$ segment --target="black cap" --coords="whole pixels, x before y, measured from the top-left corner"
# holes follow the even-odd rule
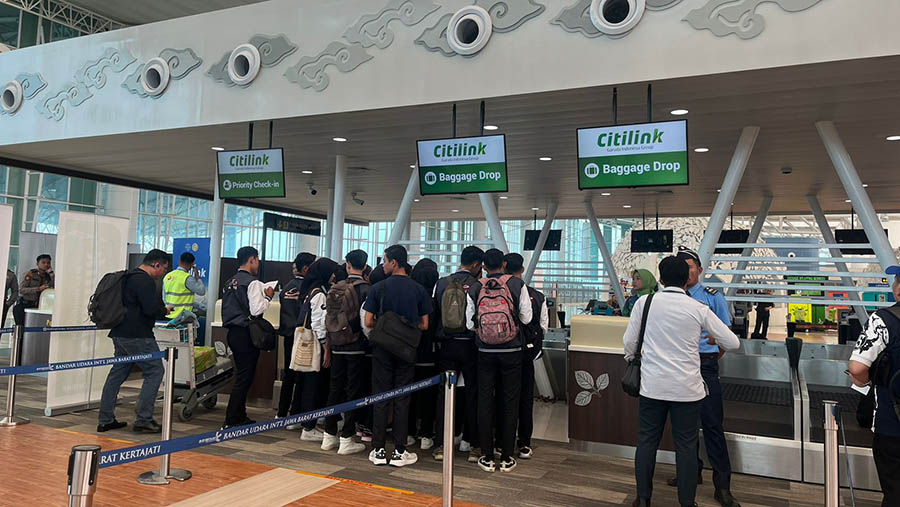
[[[677,258],[684,260],[690,259],[695,261],[699,266],[701,263],[700,258],[696,251],[683,246],[679,246],[678,251],[676,255]]]

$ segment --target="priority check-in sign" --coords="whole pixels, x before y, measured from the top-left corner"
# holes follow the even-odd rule
[[[486,136],[417,141],[420,194],[425,195],[477,193],[488,192],[504,192],[508,191],[505,135]]]
[[[217,159],[219,194],[221,198],[248,198],[271,197],[285,197],[283,148],[217,152]]]
[[[577,129],[578,173],[579,189],[654,186],[685,185],[689,183],[687,141],[687,120]]]

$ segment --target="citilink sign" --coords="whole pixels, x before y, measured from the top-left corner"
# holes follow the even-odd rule
[[[217,151],[219,194],[221,198],[285,197],[283,153],[283,148],[234,151]]]
[[[487,192],[504,192],[508,191],[505,139],[505,135],[417,141],[420,188],[421,195],[476,193]]]

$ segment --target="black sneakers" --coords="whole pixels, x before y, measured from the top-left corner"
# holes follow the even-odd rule
[[[478,461],[478,465],[483,471],[488,472],[494,472],[496,469],[496,465],[494,460],[487,456],[482,456]]]
[[[149,422],[135,422],[132,427],[132,431],[139,433],[161,433],[163,427],[154,420],[150,420]]]
[[[111,423],[103,424],[98,424],[97,428],[97,432],[104,432],[123,428],[127,426],[127,423],[118,421],[114,419]]]
[[[236,423],[226,423],[219,429],[226,430],[232,428],[256,423],[256,421],[245,417],[244,420]]]

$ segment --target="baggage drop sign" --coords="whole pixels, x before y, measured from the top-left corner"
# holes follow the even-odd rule
[[[580,190],[602,188],[689,185],[687,141],[687,120],[673,121],[577,129],[578,182]]]
[[[505,135],[429,140],[417,141],[419,179],[421,195],[425,195],[506,192],[508,188],[505,140]]]
[[[285,197],[283,153],[283,148],[217,152],[217,159],[219,194],[220,198],[249,198],[272,197]]]

